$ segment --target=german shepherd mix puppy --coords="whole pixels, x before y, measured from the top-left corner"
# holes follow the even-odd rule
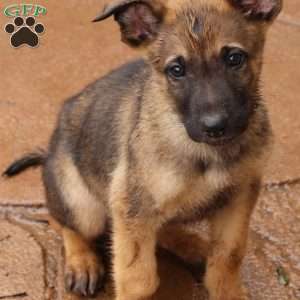
[[[66,286],[70,291],[84,295],[94,295],[104,273],[101,260],[95,253],[93,241],[103,234],[108,224],[112,224],[113,270],[117,300],[140,300],[150,296],[157,290],[159,283],[155,250],[159,239],[167,247],[182,245],[173,251],[193,261],[196,253],[207,256],[207,268],[204,280],[211,300],[232,300],[245,299],[239,274],[239,270],[245,251],[250,217],[257,199],[262,174],[272,135],[266,110],[260,94],[260,78],[266,31],[281,9],[281,0],[182,0],[169,6],[162,0],[117,0],[110,3],[95,21],[101,21],[113,15],[120,26],[123,41],[131,46],[142,50],[146,58],[126,65],[97,81],[65,103],[47,154],[34,154],[15,162],[4,174],[12,176],[31,166],[42,164],[49,211],[63,226]],[[197,243],[197,249],[188,242],[180,230],[177,238],[175,224],[205,219],[211,224],[211,239],[208,245]]]

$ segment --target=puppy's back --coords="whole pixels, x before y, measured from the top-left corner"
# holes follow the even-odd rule
[[[62,152],[71,156],[77,166],[82,174],[88,176],[97,176],[107,180],[117,161],[119,153],[120,139],[124,137],[124,124],[122,124],[123,116],[129,109],[133,111],[139,100],[138,95],[142,85],[148,75],[148,67],[142,59],[125,65],[90,85],[79,94],[66,101],[60,114],[57,127],[51,140],[49,152],[49,157],[57,155],[58,152]],[[126,120],[126,126],[131,126],[134,120],[134,116],[128,116],[132,120]]]

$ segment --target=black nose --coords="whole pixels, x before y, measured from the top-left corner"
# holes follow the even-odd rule
[[[204,130],[206,135],[209,137],[213,138],[217,138],[222,137],[225,133],[226,128],[227,124],[227,118],[225,115],[221,114],[211,114],[203,117],[201,121]]]

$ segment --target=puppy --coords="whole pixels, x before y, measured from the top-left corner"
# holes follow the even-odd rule
[[[144,58],[125,65],[89,86],[64,104],[47,153],[32,154],[16,162],[4,173],[8,176],[13,176],[31,166],[42,165],[44,183],[50,212],[63,226],[66,287],[75,294],[94,295],[104,273],[101,258],[94,253],[93,241],[104,233],[108,225],[112,226],[113,270],[117,300],[140,300],[149,297],[157,290],[159,283],[155,250],[158,239],[167,246],[182,245],[174,250],[188,260],[194,260],[196,253],[207,258],[207,269],[204,280],[211,300],[235,300],[244,299],[239,271],[245,251],[250,217],[257,199],[264,165],[270,149],[272,133],[259,86],[266,32],[281,9],[281,0],[183,0],[171,5],[162,0],[118,0],[110,3],[94,21],[100,21],[113,16],[120,26],[123,41],[132,47],[140,50]],[[211,239],[207,244],[196,243],[200,247],[191,249],[182,232],[176,241],[176,224],[207,219],[211,227]]]

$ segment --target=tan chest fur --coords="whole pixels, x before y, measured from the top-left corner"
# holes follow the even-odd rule
[[[170,219],[183,212],[192,210],[196,207],[207,206],[212,197],[219,191],[222,190],[232,182],[231,174],[224,170],[219,170],[216,168],[212,168],[203,174],[186,169],[187,170],[181,169],[173,165],[162,162],[152,165],[152,168],[145,168],[142,175],[144,184],[149,192],[151,193],[154,203],[154,210],[167,219]]]

